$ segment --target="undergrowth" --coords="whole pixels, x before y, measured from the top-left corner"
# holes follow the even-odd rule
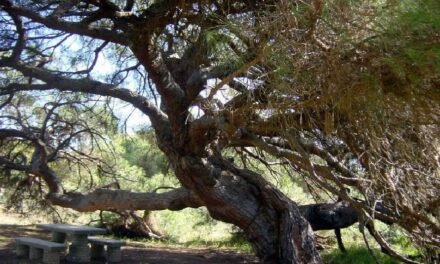
[[[333,264],[371,264],[376,263],[375,259],[376,257],[377,262],[383,264],[394,264],[401,263],[387,255],[383,254],[379,250],[375,249],[372,250],[375,257],[372,256],[366,247],[355,246],[351,246],[347,248],[347,253],[342,253],[336,248],[329,251],[323,253],[322,255],[324,263]]]

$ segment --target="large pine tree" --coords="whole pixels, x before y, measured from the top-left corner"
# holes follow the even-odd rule
[[[0,0],[0,145],[0,163],[3,171],[23,171],[27,181],[38,181],[49,202],[85,212],[101,209],[155,210],[205,206],[213,218],[233,224],[242,229],[263,263],[321,263],[309,222],[316,228],[334,211],[340,217],[328,224],[327,228],[339,228],[346,216],[354,216],[353,221],[362,220],[385,251],[408,262],[412,262],[393,251],[374,227],[373,218],[398,225],[418,243],[428,249],[438,249],[440,243],[439,208],[439,59],[439,5],[437,1],[235,1],[229,0],[207,1],[76,0],[66,1]],[[98,189],[85,193],[73,192],[63,185],[63,177],[53,164],[62,158],[78,163],[84,160],[93,161],[94,145],[106,141],[106,120],[114,100],[129,104],[143,113],[155,132],[158,146],[166,157],[182,187],[166,193],[136,193],[122,190]],[[300,207],[258,173],[244,166],[249,158],[270,166],[268,160],[278,159],[290,170],[300,172],[312,189],[326,190],[349,205],[349,212],[331,207]],[[224,154],[238,153],[243,162],[235,162]]]

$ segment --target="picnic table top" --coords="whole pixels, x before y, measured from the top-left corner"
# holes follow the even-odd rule
[[[105,229],[81,225],[61,224],[38,224],[37,227],[46,230],[64,233],[69,234],[87,234],[87,235],[91,234],[95,235],[100,234],[106,234],[107,232]]]

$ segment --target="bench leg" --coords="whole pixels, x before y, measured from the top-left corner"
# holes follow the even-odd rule
[[[41,259],[43,256],[43,250],[38,248],[32,247],[30,247],[29,252],[29,258],[30,260]]]
[[[91,244],[91,258],[94,259],[101,259],[105,258],[105,254],[104,245]]]
[[[53,252],[45,251],[43,255],[43,263],[46,264],[59,264],[60,260],[60,253],[58,252]]]
[[[122,258],[122,254],[121,249],[120,247],[113,247],[107,246],[107,262],[112,263],[116,262],[120,262]]]
[[[26,257],[26,259],[29,255],[29,246],[24,245],[20,244],[16,244],[16,253],[17,257]]]
[[[71,262],[82,263],[86,263],[90,262],[90,249],[88,245],[88,242],[87,235],[73,235],[72,238],[72,243],[69,247],[69,253],[67,257],[67,260]]]

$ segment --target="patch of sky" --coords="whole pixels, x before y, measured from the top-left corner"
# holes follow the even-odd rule
[[[211,93],[213,89],[218,89],[212,98],[214,104],[212,106],[214,111],[219,110],[232,99],[240,93],[225,83],[219,90],[217,86],[223,81],[219,79],[209,79],[204,90],[200,92],[200,96],[204,99],[207,99]],[[252,80],[248,78],[242,77],[237,78],[233,80],[244,86],[248,91],[256,89],[259,86],[263,84],[263,81],[256,80]],[[191,114],[196,118],[199,118],[205,114],[205,113],[200,107],[196,106],[192,106],[190,109]]]
[[[116,72],[122,67],[132,64],[134,66],[134,60],[128,59],[122,62],[115,59],[114,51],[115,47],[109,46],[105,48],[99,53],[93,52],[104,43],[101,41],[95,41],[93,42],[89,39],[82,37],[73,36],[66,39],[61,48],[54,53],[59,63],[56,67],[61,67],[64,71],[69,72],[82,71],[88,69],[92,63],[95,63],[93,70],[88,74],[90,78],[100,81],[105,82],[117,83],[119,87],[125,88],[131,90],[135,93],[142,92],[138,89],[139,85],[139,79],[133,74],[128,74],[120,78],[115,79]],[[120,129],[128,133],[132,133],[150,125],[149,117],[144,114],[129,104],[118,100],[112,100],[109,105],[107,98],[102,98],[102,105],[106,105],[111,107],[115,116],[118,117]],[[94,56],[97,56],[96,60]]]

